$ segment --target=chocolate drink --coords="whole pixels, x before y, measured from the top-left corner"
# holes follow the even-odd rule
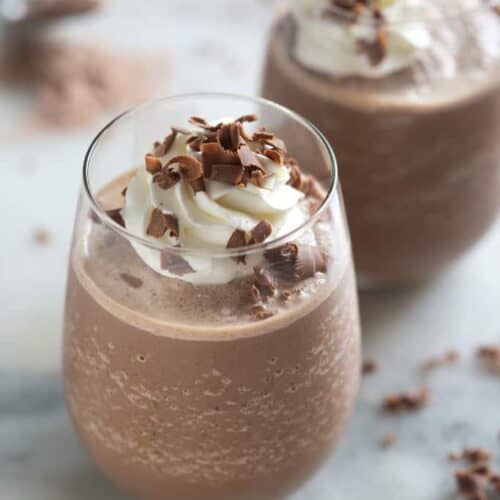
[[[345,21],[333,16],[323,17],[321,21],[306,21],[304,11],[295,16],[288,13],[277,21],[270,38],[263,84],[263,95],[297,111],[317,124],[334,146],[341,165],[340,169],[357,271],[366,284],[411,281],[431,276],[469,248],[485,233],[497,216],[500,205],[500,18],[493,10],[479,5],[472,11],[460,11],[460,4],[454,4],[453,14],[443,15],[434,22],[426,19],[426,1],[420,0],[408,3],[423,5],[410,28],[421,30],[413,53],[401,55],[398,48],[402,40],[411,47],[413,32],[406,36],[404,23],[387,21],[388,38],[378,55],[376,45],[368,45],[372,52],[363,53],[364,40],[353,40],[354,51],[344,46],[345,38],[337,40],[338,31],[327,31],[333,38],[323,37],[330,45],[312,47],[314,34],[309,35],[307,22],[313,22],[319,38],[320,29],[339,30]],[[399,6],[396,0],[386,16],[391,16]],[[432,8],[439,10],[440,2],[433,2]]]
[[[330,216],[325,215],[297,241],[313,241],[329,256],[308,273],[303,266],[297,266],[292,280],[285,276],[275,249],[265,253],[273,279],[273,284],[246,274],[215,284],[217,264],[204,276],[195,259],[186,260],[197,272],[174,276],[163,276],[151,256],[140,252],[137,246],[95,218],[82,215],[70,264],[65,323],[64,356],[65,387],[68,407],[84,445],[102,470],[125,491],[145,499],[199,500],[278,499],[301,484],[324,459],[341,434],[351,413],[359,383],[360,343],[356,293],[348,239],[338,213],[339,201],[336,196]],[[122,189],[128,186],[121,218],[128,231],[134,225],[130,209],[138,192],[132,172],[119,177],[99,192],[97,201],[106,210],[123,203]],[[236,263],[234,256],[224,261],[225,271],[253,265],[250,250],[245,262]],[[178,207],[179,238],[184,244],[183,223]],[[162,188],[161,194],[172,193],[176,187]],[[147,234],[153,234],[151,214]],[[207,192],[211,193],[209,178],[205,178]],[[309,194],[301,201],[309,208]],[[189,177],[181,163],[180,175]],[[258,264],[254,273],[263,278]],[[176,181],[180,191],[187,187]]]

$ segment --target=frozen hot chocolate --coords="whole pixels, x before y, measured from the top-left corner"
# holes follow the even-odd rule
[[[187,129],[176,127],[147,154],[143,164],[108,183],[95,193],[91,218],[88,214],[89,202],[83,200],[70,263],[65,325],[64,366],[67,403],[80,437],[102,470],[127,492],[148,499],[197,500],[278,499],[301,484],[323,460],[342,433],[353,406],[359,380],[360,346],[355,285],[348,241],[337,190],[327,192],[309,172],[321,171],[321,148],[318,142],[316,157],[301,168],[290,156],[283,140],[254,124],[256,116],[245,116],[236,121],[226,120],[209,123],[195,116]]]
[[[498,214],[500,203],[500,16],[487,1],[388,0],[384,1],[296,0],[289,2],[291,9],[278,20],[271,35],[263,86],[263,96],[291,107],[317,124],[334,146],[340,161],[340,174],[344,191],[357,269],[367,284],[409,281],[431,276],[462,253],[481,237]]]

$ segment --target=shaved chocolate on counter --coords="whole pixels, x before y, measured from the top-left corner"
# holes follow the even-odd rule
[[[182,276],[190,273],[194,273],[195,271],[187,261],[183,257],[172,251],[167,249],[163,249],[161,253],[161,268],[175,275]]]
[[[396,443],[397,439],[397,435],[393,432],[389,432],[380,442],[380,444],[381,448],[386,449],[392,446]]]
[[[201,162],[195,157],[191,155],[179,155],[170,159],[166,165],[166,167],[178,163],[180,167],[180,170],[183,176],[188,182],[195,181],[203,176],[203,170]]]
[[[153,179],[153,183],[158,184],[160,188],[165,189],[165,190],[169,189],[175,185],[180,181],[181,177],[179,173],[170,168],[163,168],[162,171],[154,175]]]
[[[113,220],[116,223],[123,227],[125,227],[125,223],[123,218],[121,214],[121,208],[119,208],[115,209],[107,210],[106,212],[109,218]]]
[[[422,370],[425,372],[428,372],[440,367],[454,364],[458,362],[460,357],[459,352],[455,350],[451,350],[440,356],[428,359],[422,366]]]
[[[162,168],[162,164],[160,159],[155,156],[151,154],[146,154],[145,158],[146,170],[151,174],[155,174],[161,171]]]
[[[142,287],[143,283],[144,282],[140,279],[127,273],[121,273],[120,276],[123,281],[132,288],[137,289]]]
[[[391,394],[384,399],[382,406],[382,408],[386,411],[394,413],[404,411],[416,411],[428,405],[431,400],[431,393],[429,389],[425,387],[423,387],[415,391]]]
[[[449,460],[455,462],[461,460],[465,460],[472,464],[479,464],[486,463],[492,461],[493,455],[491,451],[487,449],[478,447],[465,447],[459,452],[451,452],[448,456]]]
[[[374,373],[378,370],[378,366],[376,362],[372,360],[364,360],[362,366],[362,375],[365,376],[370,375]]]
[[[487,346],[481,347],[478,351],[478,356],[488,370],[495,373],[500,373],[500,346],[492,345],[494,346]]]

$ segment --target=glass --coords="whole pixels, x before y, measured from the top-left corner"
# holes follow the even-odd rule
[[[152,102],[121,115],[101,131],[87,152],[83,174],[84,186],[78,208],[69,266],[64,339],[64,376],[67,405],[82,442],[104,473],[128,493],[150,499],[276,499],[300,486],[323,461],[344,430],[355,401],[360,376],[360,336],[355,279],[334,154],[319,130],[293,112],[267,101],[229,95],[201,94],[174,97]],[[328,193],[318,211],[303,224],[276,241],[220,252],[168,247],[135,236],[109,218],[104,211],[116,207],[132,166],[143,165],[145,152],[172,124],[183,125],[193,114],[214,120],[254,113],[260,118],[254,127],[265,126],[281,136],[306,173],[315,175]],[[275,315],[256,316],[246,275],[225,284],[194,284],[157,273],[143,262],[159,261],[165,253],[221,269],[229,268],[241,257],[278,276],[278,292],[270,300]],[[280,274],[283,269],[264,257],[287,243],[308,241],[313,237],[324,251],[324,271],[290,285]]]
[[[479,240],[496,219],[500,205],[500,16],[488,2],[473,0],[465,1],[408,2],[397,0],[385,12],[386,22],[382,27],[363,18],[356,21],[326,7],[323,11],[307,11],[307,0],[285,2],[292,7],[281,12],[271,32],[263,81],[263,95],[293,109],[315,123],[334,146],[341,165],[340,170],[356,266],[361,285],[370,286],[417,281],[434,276]],[[386,53],[377,61],[376,44],[363,49],[364,38],[348,38],[346,31],[368,27],[385,40]],[[402,11],[417,3],[420,10]],[[325,6],[334,2],[320,1],[315,4]]]

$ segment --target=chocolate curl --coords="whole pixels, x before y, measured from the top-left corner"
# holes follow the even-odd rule
[[[212,165],[235,165],[240,163],[238,156],[236,153],[223,149],[218,143],[206,143],[201,145],[202,161],[203,170],[206,177],[210,178],[212,174]]]
[[[243,166],[235,164],[234,165],[222,164],[215,164],[211,166],[211,172],[210,179],[216,181],[234,185],[238,185],[242,182],[243,178],[244,171]]]
[[[201,162],[198,159],[191,155],[180,155],[174,157],[170,159],[166,165],[167,167],[173,164],[178,163],[181,172],[184,178],[189,182],[196,181],[194,180],[198,179],[203,176],[203,171]]]
[[[189,119],[189,123],[190,123],[198,127],[211,132],[215,132],[219,130],[223,125],[223,123],[219,123],[215,126],[208,123],[204,118],[196,116],[194,116]]]
[[[154,143],[154,155],[158,157],[164,156],[169,152],[173,145],[178,134],[178,132],[172,128],[170,134],[166,136],[166,137],[162,143],[158,142]]]
[[[249,244],[256,244],[264,242],[272,233],[272,225],[266,220],[261,220],[251,231],[251,236]]]

